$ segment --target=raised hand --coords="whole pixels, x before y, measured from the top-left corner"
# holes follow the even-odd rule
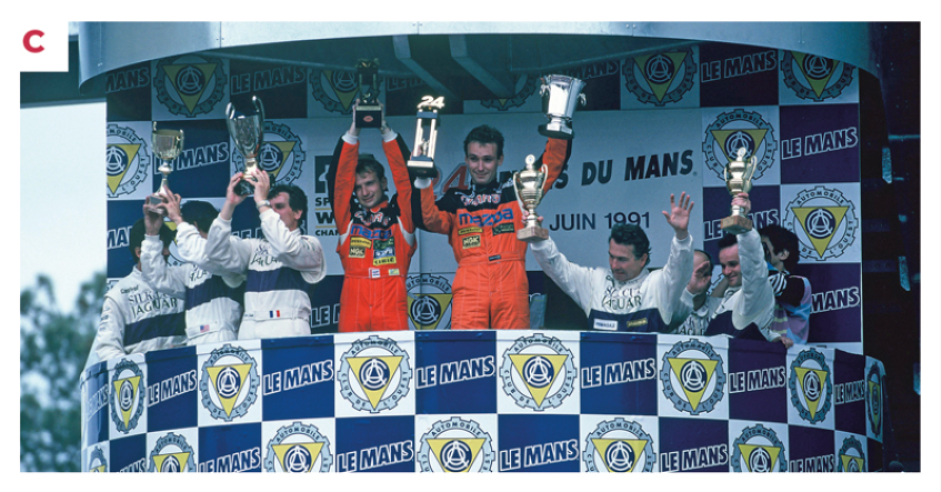
[[[743,212],[744,217],[748,215],[751,209],[751,202],[748,193],[740,192],[733,198],[732,205],[741,207]]]
[[[675,205],[675,197],[672,193],[670,197],[671,212],[661,211],[670,226],[674,228],[677,239],[681,240],[686,239],[688,234],[687,230],[689,223],[690,212],[695,204],[691,201],[691,197],[682,191],[679,201]]]
[[[695,269],[691,279],[687,286],[687,290],[696,296],[705,291],[709,288],[712,278],[711,266],[709,262],[703,262],[700,266]]]
[[[256,166],[252,174],[257,179],[254,183],[255,186],[254,197],[256,204],[268,199],[268,194],[271,187],[270,178],[267,172]]]
[[[243,172],[237,172],[230,180],[227,190],[226,195],[226,202],[230,203],[234,206],[239,205],[245,198],[245,196],[240,196],[235,192],[235,188],[242,179],[243,177]]]
[[[164,197],[164,202],[156,207],[168,217],[168,218],[178,224],[182,222],[181,205],[181,196],[178,194],[174,194],[168,187],[166,190],[166,194]]]

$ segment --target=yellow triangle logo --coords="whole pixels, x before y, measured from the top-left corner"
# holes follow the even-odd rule
[[[104,465],[100,465],[102,466],[93,467],[90,471],[94,473],[104,473],[105,471],[105,467]]]
[[[629,473],[633,472],[636,466],[641,460],[644,448],[648,442],[647,440],[635,439],[609,439],[593,438],[592,442],[596,450],[603,459],[607,469],[611,473]],[[629,468],[622,470],[613,470],[608,461],[607,454],[609,447],[616,442],[621,444],[615,446],[628,445],[633,452],[634,459]]]
[[[108,186],[112,193],[115,193],[117,188],[119,187],[125,175],[130,168],[140,148],[141,144],[108,144],[107,148],[118,147],[125,153],[127,160],[127,164],[124,169],[119,175],[107,176]]]
[[[649,80],[646,73],[644,77],[650,88],[659,102],[663,100],[664,95],[666,94],[680,69],[683,65],[683,62],[687,55],[687,52],[672,52],[659,55],[653,55],[643,56],[635,58],[636,63],[644,74],[644,67],[649,59],[653,56],[666,56],[672,61],[673,67],[672,72],[666,81],[662,82],[653,82]]]
[[[819,79],[811,77],[805,71],[804,60],[809,55],[802,53],[792,52],[792,55],[799,65],[801,72],[812,89],[819,98],[827,86],[830,79],[834,74],[838,61],[822,57],[818,57],[827,60],[830,66],[827,69],[827,75]]]
[[[568,357],[568,355],[550,354],[510,354],[509,356],[513,364],[538,407],[542,405],[542,403]],[[524,374],[524,367],[529,361],[536,357],[540,357],[544,358],[550,362],[553,372],[547,383],[539,388],[532,385]]]
[[[277,147],[280,151],[282,156],[281,161],[276,169],[269,171],[273,180],[277,178],[277,176],[282,169],[290,154],[297,142],[293,141],[273,141],[271,142],[265,142]]]
[[[375,410],[378,404],[398,369],[403,356],[384,356],[382,357],[349,357],[346,359],[351,368],[354,372],[356,378],[361,387],[366,394],[374,410]],[[382,361],[388,369],[389,373],[385,382],[372,389],[368,388],[361,379],[361,368],[369,361],[378,361]]]
[[[864,472],[864,462],[863,458],[847,455],[841,454],[840,456],[842,463],[844,472]]]
[[[414,293],[407,296],[407,307],[410,318],[418,330],[435,330],[443,318],[444,313],[447,309],[451,302],[453,294],[424,294]],[[412,315],[412,306],[415,301],[424,297],[430,297],[435,300],[440,307],[440,312],[438,317],[430,324],[420,324]]]
[[[180,464],[176,472],[181,473],[186,470],[186,464],[190,454],[189,452],[180,452],[178,453],[172,453],[157,455],[153,457],[155,468],[157,472],[163,472],[163,465],[167,458],[172,457]]]
[[[357,86],[351,91],[346,91],[338,90],[333,84],[333,75],[334,71],[330,70],[322,70],[325,77],[329,82],[331,88],[339,100],[344,110],[348,110],[359,92],[359,87]]]
[[[776,467],[781,449],[776,446],[769,446],[745,444],[738,444],[738,447],[745,463],[746,467],[749,472],[754,472],[751,467],[752,465],[751,456],[753,451],[757,448],[763,449],[770,457],[770,462],[768,465],[768,469],[763,471],[770,472]]]
[[[285,466],[285,457],[288,453],[290,449],[297,447],[303,448],[310,455],[310,461],[307,468],[304,472],[308,473],[312,470],[316,460],[320,453],[324,443],[320,442],[303,442],[301,443],[295,443],[272,445],[274,451],[283,470],[288,472],[289,468]]]
[[[216,64],[212,63],[206,63],[202,64],[167,65],[163,67],[169,77],[172,85],[191,114],[199,101],[207,87],[210,80],[216,68]],[[182,94],[177,86],[177,76],[181,70],[186,67],[192,67],[200,71],[203,76],[203,84],[197,94]]]
[[[681,383],[680,385],[683,390],[694,413],[697,409],[705,391],[708,386],[717,365],[718,361],[707,359],[690,359],[668,358],[672,371],[676,377]],[[702,382],[702,387],[698,390],[689,390],[683,383],[682,373],[684,366],[688,363],[694,361],[702,365],[706,373],[705,378]]]
[[[804,398],[809,411],[813,419],[814,418],[822,397],[824,394],[824,387],[828,373],[828,372],[824,370],[797,367],[795,368]],[[805,377],[809,372],[813,372],[817,376],[820,386],[817,392],[818,396],[813,400],[809,398],[804,387]]]
[[[119,405],[119,409],[121,412],[125,428],[129,427],[130,418],[134,408],[133,402],[137,400],[138,388],[141,376],[134,376],[129,378],[113,381],[115,394],[121,399],[121,387],[124,382],[130,382],[132,389],[132,405],[126,410]]]
[[[820,257],[823,257],[825,252],[843,220],[849,207],[831,206],[833,207],[793,207],[792,209],[799,221],[805,233]],[[811,212],[821,209],[828,211],[835,219],[834,227],[831,233],[827,236],[818,238],[810,234],[808,230],[807,218]]]
[[[207,368],[213,386],[227,416],[230,416],[240,393],[244,386],[251,364],[237,364],[233,365],[225,365],[215,366]],[[219,373],[228,368],[230,368],[236,371],[240,377],[239,382],[239,387],[231,397],[224,397],[219,394],[219,389],[217,386],[217,380]]]
[[[443,438],[437,439],[426,439],[434,455],[446,473],[466,473],[469,471],[485,441],[485,438],[463,438],[457,439]],[[453,470],[446,466],[442,459],[442,451],[449,443],[458,441],[464,444],[470,449],[470,457],[467,461],[467,466],[459,470]],[[448,455],[446,452],[446,461],[448,461]]]
[[[735,160],[736,156],[730,156],[727,151],[726,144],[728,137],[734,133],[746,133],[753,141],[756,149],[758,149],[765,137],[768,131],[767,129],[755,128],[751,129],[713,130],[710,132],[719,145],[728,162]],[[747,160],[750,156],[746,156]]]

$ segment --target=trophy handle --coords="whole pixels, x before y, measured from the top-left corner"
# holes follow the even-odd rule
[[[235,113],[235,109],[232,103],[230,102],[229,102],[226,108],[225,112],[227,119],[233,119],[234,113]],[[155,124],[156,126],[156,121]]]
[[[543,177],[544,177],[543,181],[540,186],[540,189],[542,193],[542,190],[545,185],[546,176],[548,176],[548,168],[546,164],[543,164],[540,169],[541,173],[543,173]]]
[[[262,103],[261,99],[260,99],[253,95],[252,100],[253,104],[260,115],[263,122],[265,119],[265,114],[264,107]]]
[[[747,166],[747,172],[748,176],[744,178],[744,181],[748,181],[752,179],[757,166],[757,160],[756,156],[752,156],[749,161],[749,166]]]

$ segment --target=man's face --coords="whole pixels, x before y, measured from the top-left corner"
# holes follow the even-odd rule
[[[719,256],[720,262],[723,268],[723,275],[727,278],[729,287],[740,287],[742,283],[742,278],[740,260],[738,253],[738,244],[727,247],[719,252]]]
[[[285,192],[281,192],[275,197],[269,199],[272,208],[280,217],[290,231],[296,230],[299,226],[299,221],[303,212],[300,210],[296,211],[292,210],[289,204],[289,195]]]
[[[489,143],[483,144],[473,141],[468,144],[465,161],[471,174],[472,181],[476,184],[482,185],[487,184],[494,180],[497,172],[497,167],[501,165],[503,160],[503,156],[497,156],[497,143]]]
[[[774,253],[775,249],[770,240],[767,236],[761,236],[766,261],[773,265],[772,266],[781,271],[785,267],[781,259],[778,255]]]
[[[635,258],[634,245],[628,245],[620,244],[610,239],[609,250],[609,258],[610,266],[615,280],[622,282],[633,279],[639,275],[643,269],[647,261],[647,253],[642,254],[640,258]]]
[[[356,175],[355,187],[354,191],[357,199],[362,207],[370,209],[380,204],[385,196],[383,191],[386,185],[386,179],[378,180],[375,172],[364,172]]]

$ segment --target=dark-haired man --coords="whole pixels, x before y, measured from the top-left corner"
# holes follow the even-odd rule
[[[676,204],[673,193],[670,198],[671,213],[662,212],[675,233],[671,243],[669,258],[663,269],[650,271],[645,268],[650,261],[650,243],[643,229],[633,224],[616,224],[612,229],[609,241],[609,269],[583,267],[567,260],[551,239],[531,244],[531,250],[544,272],[586,312],[590,329],[607,331],[650,332],[663,332],[667,330],[674,311],[678,308],[681,295],[693,269],[693,240],[688,232],[689,216],[694,205],[684,191]]]
[[[327,176],[328,192],[339,234],[337,250],[344,268],[344,281],[340,301],[339,332],[408,330],[407,306],[405,280],[408,273],[411,258],[416,250],[415,228],[412,209],[412,186],[406,164],[410,151],[401,137],[389,127],[383,117],[380,129],[384,152],[388,161],[397,193],[390,201],[386,194],[388,187],[383,166],[370,155],[359,155],[359,130],[356,126],[356,112],[354,109],[352,126],[340,139],[335,149]]]
[[[145,219],[140,219],[132,225],[129,235],[129,249],[136,262],[130,274],[117,282],[105,295],[102,313],[94,346],[99,359],[103,361],[128,354],[167,349],[182,345],[185,341],[185,329],[182,300],[155,291],[142,279],[141,266],[141,250],[145,235]],[[160,261],[165,261],[169,254],[169,245],[174,237],[174,232],[161,223],[156,233],[162,246]]]
[[[205,253],[206,237],[213,221],[218,214],[217,210],[208,202],[191,200],[181,206],[181,198],[168,189],[163,203],[154,208],[144,204],[144,216],[146,231],[141,253],[142,273],[144,281],[161,293],[185,299],[187,345],[228,341],[236,339],[242,314],[241,304],[244,293],[244,275],[238,274],[214,275]],[[168,265],[160,255],[160,243],[155,233],[164,223],[159,210],[177,225],[176,236],[177,251],[181,259],[187,263],[176,267]]]
[[[415,186],[420,189],[421,217],[415,218],[422,229],[447,235],[458,265],[453,285],[452,329],[529,329],[529,288],[525,266],[526,243],[517,239],[516,231],[523,226],[524,212],[518,202],[511,177],[501,183],[497,178],[498,169],[503,162],[504,137],[498,130],[486,124],[473,129],[464,140],[465,162],[471,178],[470,190],[451,188],[436,203],[429,179],[416,179]],[[546,163],[548,170],[543,187],[544,194],[551,188],[568,160],[571,150],[571,141],[549,138],[543,155],[535,163],[537,168]]]
[[[740,338],[780,342],[787,347],[792,345],[791,341],[780,332],[771,332],[771,326],[774,304],[774,295],[768,281],[760,236],[754,229],[741,234],[727,234],[719,241],[719,258],[727,285],[724,290],[718,286],[713,295],[722,295],[721,301],[715,308],[712,319],[705,334],[706,336],[723,335],[733,338]],[[742,207],[744,214],[748,214],[752,206],[747,193],[740,193],[733,198],[732,205]]]
[[[810,282],[807,278],[791,274],[798,263],[799,239],[794,233],[778,225],[772,224],[758,230],[762,240],[769,273],[769,279],[776,301],[771,330],[777,332],[781,332],[797,344],[807,344],[809,331],[809,319],[812,308],[812,290]]]
[[[239,331],[239,340],[310,335],[311,295],[314,287],[325,275],[324,255],[320,243],[315,237],[302,235],[299,227],[307,212],[307,197],[296,185],[271,185],[269,174],[256,167],[252,175],[258,180],[254,184],[254,201],[259,214],[264,239],[244,239],[231,235],[231,220],[234,209],[246,198],[235,193],[234,188],[242,178],[243,172],[238,172],[230,179],[225,202],[218,216],[213,222],[207,238],[207,258],[215,271],[246,275],[245,309]]]

